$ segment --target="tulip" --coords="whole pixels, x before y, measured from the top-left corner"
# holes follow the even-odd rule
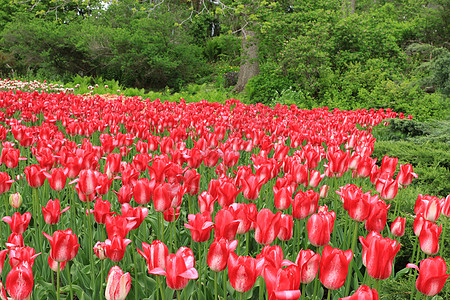
[[[444,200],[443,198],[442,210],[442,214],[448,218],[450,218],[450,195],[448,195]]]
[[[446,281],[450,275],[446,274],[447,268],[445,261],[441,257],[437,256],[438,257],[432,257],[425,259],[420,262],[420,268],[416,265],[411,263],[407,264],[407,268],[412,268],[416,269],[420,273],[416,281],[415,285],[418,291],[427,296],[433,296],[437,294],[442,290],[444,286]]]
[[[271,244],[275,239],[277,237],[280,230],[280,226],[281,212],[276,212],[278,213],[274,214],[267,208],[260,210],[257,216],[255,227],[255,240],[260,244],[264,245]]]
[[[52,168],[50,173],[44,172],[43,173],[48,180],[50,187],[55,191],[61,191],[65,186],[67,179],[68,170],[66,169],[58,168],[54,168],[53,170]]]
[[[132,185],[123,185],[119,190],[118,192],[114,191],[116,193],[118,200],[118,202],[122,204],[130,202],[133,196],[133,189]]]
[[[439,217],[441,213],[442,209],[442,200],[435,196],[423,195],[419,194],[415,204],[414,212],[418,215],[421,213],[423,213],[424,218],[430,221],[435,222]]]
[[[98,241],[94,246],[93,249],[96,256],[101,260],[103,260],[107,258],[105,251],[106,244],[103,242]]]
[[[255,200],[259,197],[259,193],[263,184],[264,184],[264,179],[258,179],[256,175],[251,174],[245,178],[242,178],[241,182],[243,194],[244,198],[250,200]]]
[[[232,287],[238,292],[243,293],[249,291],[254,285],[258,276],[256,268],[256,260],[249,256],[238,256],[233,252],[229,254],[228,263],[228,268],[229,280]]]
[[[190,279],[198,279],[198,273],[194,266],[195,266],[195,259],[193,253],[191,249],[185,247],[181,247],[176,254],[169,254],[165,261],[165,269],[158,267],[152,270],[150,273],[156,275],[162,275],[166,276],[166,282],[168,287],[175,290],[180,290],[184,288],[188,283]]]
[[[337,148],[331,147],[329,147],[327,153],[327,157],[329,161],[328,165],[329,171],[335,174],[339,174],[347,171],[348,167],[349,157],[347,152],[343,152],[343,151]]]
[[[400,169],[396,179],[398,182],[400,186],[405,187],[412,183],[413,178],[418,178],[418,176],[417,174],[413,172],[413,168],[411,164],[410,165],[409,163],[404,165],[400,164]]]
[[[105,173],[110,179],[114,177],[114,175],[120,172],[121,155],[118,153],[109,153],[106,159],[104,170]]]
[[[27,212],[22,215],[20,213],[16,212],[17,213],[14,213],[12,217],[8,216],[2,218],[2,220],[6,223],[10,225],[10,227],[11,231],[17,233],[21,234],[25,232],[31,219],[31,213]]]
[[[17,167],[18,165],[19,160],[26,160],[26,158],[19,157],[20,155],[20,151],[19,149],[9,148],[3,148],[1,152],[1,162],[7,166],[5,167],[12,169]]]
[[[257,267],[258,275],[264,274],[263,273],[264,269],[266,266],[270,266],[275,268],[278,269],[282,267],[283,259],[284,256],[282,248],[278,245],[271,246],[269,245],[265,245],[262,250],[261,253],[256,256],[257,263]]]
[[[153,195],[153,203],[157,212],[163,212],[167,210],[171,207],[172,202],[171,201],[170,189],[170,185],[167,183],[163,183],[161,184],[157,184],[154,190]]]
[[[2,273],[6,256],[8,253],[9,249],[4,249],[6,250],[1,250],[0,253],[0,274]]]
[[[281,186],[281,182],[278,178],[276,182],[277,183],[273,186],[274,200],[276,209],[281,210],[285,210],[289,208],[291,204],[292,199],[293,191],[292,187],[288,185],[286,186]]]
[[[153,269],[158,268],[165,269],[165,261],[169,254],[169,251],[166,245],[162,242],[158,240],[154,240],[150,245],[142,241],[142,245],[143,251],[136,249],[145,259],[147,263],[148,268],[148,272],[151,273]]]
[[[163,217],[165,221],[170,222],[174,222],[179,218],[180,214],[180,209],[182,208],[178,207],[176,208],[170,207],[169,209],[163,212]]]
[[[108,273],[106,290],[105,291],[105,296],[106,300],[125,300],[131,288],[131,277],[129,273],[125,273],[117,266],[113,266]]]
[[[401,237],[403,236],[405,232],[405,228],[406,218],[397,217],[392,223],[391,226],[391,232],[393,236],[397,237]]]
[[[400,249],[401,245],[395,240],[388,238],[383,238],[379,235],[372,238],[364,239],[361,235],[359,239],[363,247],[363,262],[367,269],[368,275],[376,279],[386,279],[390,277],[392,270],[393,260]]]
[[[214,205],[217,199],[217,197],[213,197],[208,191],[204,191],[199,195],[198,196],[199,208],[201,213],[202,213],[206,211],[212,214],[214,210]]]
[[[217,238],[219,239],[214,239],[213,243],[210,245],[209,250],[207,256],[207,263],[211,270],[215,272],[219,272],[224,270],[227,266],[228,259],[230,254],[235,250],[238,244],[238,240],[234,240],[230,242],[226,239],[222,238]]]
[[[210,239],[210,233],[213,228],[214,224],[212,221],[211,215],[207,212],[201,214],[195,214],[197,215],[189,214],[188,217],[189,223],[184,225],[186,228],[191,230],[191,236],[193,241],[198,242],[204,242]]]
[[[234,220],[240,221],[238,226],[236,234],[244,234],[248,232],[248,231],[252,229],[253,222],[256,221],[257,209],[256,205],[253,203],[246,204],[242,203],[234,203],[229,206],[227,210],[232,214]]]
[[[351,249],[344,251],[337,248],[333,248],[329,245],[326,245],[323,249],[322,253],[322,257],[320,263],[320,267],[319,278],[321,282],[325,287],[329,289],[334,290],[338,289],[344,285],[347,275],[350,262],[352,260],[353,254]]]
[[[85,169],[80,172],[78,180],[78,184],[81,192],[85,195],[89,195],[95,192],[97,188],[98,184],[98,179],[97,181],[98,174],[99,173],[90,169]]]
[[[214,226],[215,230],[215,238],[224,238],[230,241],[234,240],[241,221],[235,219],[233,215],[230,210],[224,209],[220,209],[217,213],[214,220],[215,224]]]
[[[0,280],[0,299],[3,300],[8,300],[7,294],[4,286],[3,285],[3,284]]]
[[[293,208],[292,214],[294,218],[299,219],[304,219],[313,214],[317,210],[319,198],[319,195],[311,189],[306,192],[299,190],[297,194],[295,195],[294,200],[292,204]]]
[[[352,184],[348,184],[345,186],[340,188],[336,193],[340,195],[345,210],[348,211],[350,217],[354,220],[358,222],[362,222],[362,221],[366,220],[370,213],[370,205],[369,201],[370,192],[363,195],[362,188],[356,186]]]
[[[99,224],[105,224],[107,216],[111,216],[116,213],[112,212],[111,211],[111,204],[109,201],[105,200],[103,201],[99,196],[96,201],[94,205],[94,209],[90,209],[90,211],[86,211],[86,214],[92,213],[94,216],[95,221]]]
[[[352,296],[345,297],[343,298],[339,298],[339,300],[379,300],[379,296],[377,290],[373,289],[370,289],[370,287],[366,285],[361,285]]]
[[[51,257],[50,255],[48,258],[48,262],[49,266],[52,271],[57,272],[58,270],[58,262],[54,261]],[[64,270],[67,262],[65,261],[59,263],[59,271],[60,271]]]
[[[24,172],[26,176],[27,181],[30,186],[31,187],[35,188],[40,187],[44,184],[46,177],[44,173],[41,170],[40,166],[36,165],[25,166]]]
[[[391,176],[394,174],[397,166],[398,160],[399,159],[395,157],[393,158],[388,157],[390,156],[385,155],[382,160],[381,167],[381,171],[380,171],[382,174],[385,173],[389,174]]]
[[[59,198],[54,200],[50,200],[48,201],[46,206],[42,207],[42,211],[45,223],[50,225],[54,225],[58,223],[60,219],[62,213],[63,213],[69,210],[70,206],[65,208],[66,209],[61,210]]]
[[[186,188],[189,195],[197,195],[199,192],[199,184],[201,176],[195,169],[190,169],[185,172],[184,177],[184,184]]]
[[[268,294],[268,300],[295,300],[300,298],[301,294],[299,289],[300,285],[300,270],[295,264],[283,269],[270,266],[265,267],[263,272]]]
[[[329,186],[325,185],[324,185],[322,186],[321,187],[319,193],[319,197],[322,198],[322,199],[327,197],[328,195],[329,190]]]
[[[9,204],[14,208],[18,209],[21,205],[23,201],[23,199],[20,193],[13,193],[15,194],[11,194],[9,198]]]
[[[320,257],[320,253],[314,253],[311,249],[303,250],[303,249],[298,253],[295,264],[296,265],[300,268],[300,279],[301,283],[307,284],[313,281],[317,274],[319,269]],[[291,265],[295,263],[288,260],[284,260],[281,266]]]
[[[96,172],[97,179],[97,183],[96,192],[101,195],[105,195],[109,192],[113,179],[114,178],[108,178],[107,174],[103,174],[99,172]]]
[[[420,232],[419,239],[420,247],[422,251],[429,255],[436,255],[439,250],[439,237],[442,231],[442,224],[438,227],[436,223],[431,222],[426,219]]]
[[[121,212],[124,217],[127,217],[135,221],[136,223],[132,228],[132,230],[139,228],[139,227],[147,216],[148,214],[148,208],[144,207],[135,207],[133,208],[130,204],[126,203],[124,204],[123,204],[121,208]]]
[[[24,247],[24,242],[22,234],[18,233],[12,232],[8,238],[6,245],[8,248],[9,249],[13,249],[17,248]]]
[[[0,194],[2,194],[10,190],[11,186],[11,184],[15,181],[10,179],[12,178],[5,172],[0,172]]]
[[[11,269],[11,270],[8,274],[5,282],[5,286],[8,293],[12,299],[17,300],[25,300],[30,299],[33,288],[34,282],[33,277],[33,273],[31,268],[25,264],[20,264]]]
[[[71,229],[68,229],[64,231],[59,230],[53,233],[53,237],[44,232],[43,233],[45,237],[49,240],[51,246],[51,250],[50,255],[52,259],[58,262],[71,261],[76,255],[78,251],[79,247],[77,236],[73,233]]]
[[[311,244],[317,247],[323,246],[327,245],[330,241],[330,236],[334,226],[334,222],[336,218],[336,215],[334,211],[328,212],[328,206],[320,206],[318,213],[313,214],[307,221],[307,226],[308,238]]]
[[[416,216],[413,223],[413,228],[414,234],[418,237],[419,237],[424,223],[425,223],[426,220],[425,219],[423,216],[423,213],[421,213]]]
[[[135,202],[140,205],[144,205],[150,202],[153,191],[154,191],[156,182],[153,180],[151,181],[147,178],[140,178],[136,183],[133,188],[133,194]]]
[[[382,199],[387,201],[390,200],[394,199],[398,192],[398,189],[399,185],[397,181],[390,178],[389,178],[385,180],[384,181],[381,192],[380,191],[380,196]],[[378,180],[381,181],[381,179]]]
[[[130,230],[135,226],[136,222],[136,220],[129,220],[131,219],[124,216],[118,215],[117,215],[113,217],[108,215],[107,214],[105,221],[105,225],[108,237],[112,239],[115,235],[117,235],[124,239]]]
[[[235,202],[237,196],[241,190],[237,190],[239,189],[230,181],[226,179],[220,179],[219,177],[219,184],[217,188],[217,193],[218,197],[217,199],[220,206],[223,207],[228,206]],[[210,192],[213,196],[214,195],[212,191],[210,188]]]
[[[19,248],[11,249],[9,251],[9,263],[12,269],[13,268],[20,264],[25,264],[30,267],[34,266],[35,258],[41,254],[42,253],[35,254],[35,249],[30,247],[17,247]],[[4,250],[2,251],[6,251],[8,250]]]
[[[226,150],[223,155],[223,159],[225,166],[229,167],[230,168],[237,164],[238,160],[239,160],[240,156],[239,152],[232,150]]]
[[[291,239],[293,235],[293,219],[292,215],[284,214],[282,214],[280,220],[280,230],[277,237],[282,241],[287,241]]]
[[[105,253],[108,258],[115,262],[117,262],[121,261],[125,253],[126,247],[130,242],[131,244],[131,240],[122,238],[118,235],[114,235],[111,239],[107,239],[105,242]]]
[[[378,232],[381,232],[385,226],[387,219],[387,213],[391,205],[386,205],[384,201],[380,199],[378,199],[378,200],[371,204],[370,213],[367,219],[366,218],[365,226],[366,230],[370,232],[370,231],[374,230]]]

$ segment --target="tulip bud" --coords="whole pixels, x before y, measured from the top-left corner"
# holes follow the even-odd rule
[[[113,266],[110,270],[107,279],[107,284],[105,292],[105,298],[108,300],[122,300],[126,299],[131,287],[131,277],[128,272],[124,274],[122,270],[117,266]]]
[[[105,251],[106,244],[103,242],[98,241],[94,246],[93,249],[96,256],[101,260],[103,260],[107,258]]]
[[[20,207],[23,201],[23,199],[20,193],[13,193],[15,194],[11,194],[9,198],[9,202],[12,207],[17,209],[18,208]]]
[[[391,225],[391,232],[394,236],[399,237],[403,236],[405,232],[405,226],[406,218],[397,217],[393,222]]]

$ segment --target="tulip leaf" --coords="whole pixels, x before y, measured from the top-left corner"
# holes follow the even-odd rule
[[[410,269],[411,268],[405,268],[401,270],[396,273],[395,276],[394,280],[396,280],[401,277],[408,273],[409,273]]]

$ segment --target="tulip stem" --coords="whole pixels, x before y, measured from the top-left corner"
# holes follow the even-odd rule
[[[158,215],[160,226],[160,240],[163,241],[164,239],[164,221],[162,217],[162,213],[158,213]]]
[[[92,246],[93,241],[93,237],[91,220],[90,205],[89,196],[88,194],[86,203],[87,207],[87,212],[90,212],[87,214],[88,224],[88,231],[89,237],[88,244],[89,246],[87,250],[87,253],[89,257],[91,268],[90,272],[91,274],[91,279],[93,283],[94,281],[94,265],[92,251],[93,253],[93,244]]]
[[[217,279],[217,272],[214,272],[215,277],[214,280],[214,284],[215,296],[215,300],[218,300],[218,294]]]
[[[134,248],[132,252],[132,253],[134,265],[134,275],[135,279],[134,286],[135,295],[135,299],[138,299],[138,293],[137,295],[138,289],[137,290],[138,285],[138,281],[137,279],[138,269],[137,271],[138,265],[136,259],[136,254],[134,250]],[[135,233],[134,236],[134,243],[136,249],[137,247],[137,233]]]
[[[345,295],[347,295],[349,294],[351,281],[353,268],[353,257],[349,264],[348,276],[347,277],[345,285]],[[358,230],[359,222],[355,221],[355,223],[352,240],[351,249],[354,256],[357,236]]]
[[[71,278],[70,273],[70,261],[67,261],[67,274],[69,283],[70,299],[74,299],[73,295],[73,291]]]
[[[60,300],[60,262],[57,262],[57,300]]]
[[[251,255],[249,254],[250,248],[250,235],[249,231],[247,231],[246,236],[246,255]]]
[[[327,294],[327,300],[330,300],[331,298],[331,291],[332,290],[328,289]]]
[[[259,280],[260,281],[259,284],[260,282],[259,287],[259,300],[263,300],[264,290],[264,281],[263,277],[260,277]]]
[[[226,300],[227,298],[227,276],[226,269],[225,269],[222,274],[223,276],[223,299]]]
[[[161,293],[161,299],[164,300],[165,298],[164,296],[164,292],[160,277],[159,276],[158,274],[157,276],[157,282],[159,286]]]
[[[101,278],[100,285],[100,297],[102,298],[104,294],[103,291],[103,287],[104,273],[103,275],[104,271],[104,268],[103,263],[104,265],[104,260],[102,260],[104,259],[100,260],[100,274]]]

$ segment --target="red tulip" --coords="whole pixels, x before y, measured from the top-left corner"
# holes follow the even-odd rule
[[[116,235],[120,236],[121,238],[125,239],[129,231],[135,226],[136,222],[136,220],[130,220],[130,218],[124,216],[118,215],[114,216],[114,217],[107,215],[105,221],[105,225],[108,237],[111,239]]]
[[[12,217],[8,216],[2,218],[2,220],[6,223],[10,225],[10,227],[11,231],[17,233],[21,234],[25,232],[31,219],[31,213],[27,212],[22,215],[20,213],[16,212],[17,213],[14,213]]]
[[[390,156],[385,155],[382,160],[381,167],[381,171],[380,171],[382,174],[385,173],[389,174],[391,177],[394,174],[397,166],[398,160],[399,159],[395,157],[393,158],[388,157]]]
[[[131,240],[122,238],[122,237],[118,235],[114,235],[111,239],[106,239],[105,244],[105,253],[108,258],[115,262],[121,261],[125,253],[126,247],[130,242],[131,244]]]
[[[3,284],[0,280],[0,299],[3,300],[8,300],[7,294],[4,286],[3,285]]]
[[[25,264],[31,268],[34,264],[35,258],[41,254],[42,253],[35,254],[35,249],[30,247],[17,247],[19,248],[11,249],[9,251],[9,263],[12,269],[13,268],[20,264]],[[2,251],[6,251],[8,250],[4,250]]]
[[[299,190],[295,196],[292,204],[293,208],[292,214],[294,218],[299,219],[304,219],[313,214],[317,210],[319,198],[319,195],[311,189],[306,192]]]
[[[233,215],[230,210],[224,209],[220,209],[217,213],[214,219],[215,225],[214,224],[215,232],[215,238],[224,238],[229,241],[234,240],[241,221],[235,219]]]
[[[425,219],[422,212],[415,217],[413,224],[413,228],[414,234],[418,237],[419,237],[424,223],[425,223],[426,220]]]
[[[293,192],[294,190],[291,185],[284,185],[283,179],[279,178],[278,178],[275,185],[273,186],[274,200],[276,209],[281,210],[285,210],[289,208],[291,204],[292,200]]]
[[[225,166],[229,167],[230,168],[237,164],[238,160],[239,160],[240,156],[239,152],[232,150],[226,150],[223,155],[223,159]]]
[[[214,205],[217,199],[217,197],[213,197],[208,191],[204,191],[199,195],[198,196],[199,208],[201,213],[205,212],[206,211],[210,213],[211,215],[214,210]]]
[[[179,290],[184,288],[188,283],[190,279],[198,279],[198,273],[194,266],[195,266],[195,259],[193,253],[191,249],[185,247],[181,247],[176,254],[169,254],[166,259],[165,264],[165,270],[159,267],[154,269],[149,273],[156,275],[162,275],[166,276],[166,282],[168,287],[175,290]]]
[[[413,172],[413,168],[411,164],[404,164],[406,165],[400,164],[400,169],[396,179],[400,186],[405,187],[412,183],[413,178],[418,178],[418,176],[417,174]]]
[[[362,188],[356,186],[352,184],[348,184],[345,186],[340,188],[336,193],[340,195],[345,210],[348,211],[350,217],[357,222],[361,222],[367,219],[370,213],[370,209],[371,207],[369,202],[370,192],[363,194]]]
[[[443,198],[442,210],[442,214],[448,218],[450,217],[450,193],[444,200]]]
[[[116,213],[112,212],[111,211],[111,204],[108,200],[104,200],[104,202],[99,196],[96,201],[94,205],[94,209],[89,210],[91,211],[86,211],[86,215],[90,213],[94,215],[94,218],[97,223],[101,224],[105,224],[107,216],[111,216]]]
[[[4,249],[6,250],[1,250],[0,253],[0,274],[2,273],[6,256],[8,253],[9,249]]]
[[[33,273],[31,268],[25,264],[20,264],[11,269],[11,270],[8,274],[5,283],[5,287],[12,299],[17,300],[25,300],[30,299],[33,288],[34,282],[33,277]]]
[[[125,300],[131,288],[131,277],[128,272],[124,274],[122,270],[117,266],[113,266],[110,270],[108,274],[107,281],[107,285],[105,291],[105,296],[106,300]]]
[[[165,269],[165,261],[169,254],[169,251],[166,245],[162,242],[158,240],[154,240],[150,245],[142,241],[142,245],[143,251],[136,249],[145,259],[147,263],[148,268],[148,272],[151,273],[153,269],[158,268]]]
[[[20,151],[19,149],[9,148],[4,147],[1,152],[1,162],[7,166],[5,167],[12,169],[17,167],[18,165],[19,160],[26,160],[26,158],[19,157],[20,155]]]
[[[429,255],[434,255],[438,253],[439,249],[439,237],[442,231],[442,224],[438,227],[436,223],[431,222],[426,219],[420,232],[419,239],[420,247],[422,251]]]
[[[397,217],[392,223],[391,226],[391,232],[393,236],[397,237],[401,237],[403,236],[405,232],[405,228],[406,218]]]
[[[445,261],[441,257],[437,256],[438,257],[432,257],[425,259],[420,262],[420,269],[417,265],[411,264],[412,263],[407,264],[407,268],[413,268],[420,272],[417,278],[415,285],[418,291],[425,295],[429,296],[433,296],[439,293],[443,288],[447,279],[450,277],[450,275],[446,274],[447,268]]]
[[[78,251],[79,247],[77,236],[73,233],[71,229],[68,229],[64,231],[59,230],[53,233],[53,237],[44,232],[43,233],[45,237],[49,240],[51,246],[51,250],[50,255],[52,259],[58,262],[71,261],[76,255]]]
[[[48,180],[50,187],[55,191],[61,191],[65,187],[67,179],[68,170],[67,169],[57,168],[53,168],[55,169],[51,169],[50,173],[45,172],[43,173]]]
[[[280,230],[277,237],[282,241],[287,241],[291,239],[293,235],[293,219],[292,215],[284,214],[282,214],[280,220]]]
[[[113,179],[114,178],[109,178],[107,174],[99,173],[101,172],[96,172],[97,179],[97,183],[96,192],[101,195],[105,195],[109,192]]]
[[[384,201],[380,199],[378,199],[378,200],[371,204],[370,210],[370,214],[366,220],[365,225],[366,230],[369,231],[376,230],[374,231],[380,232],[384,229],[387,219],[387,213],[391,205],[386,205]]]
[[[167,183],[163,183],[161,184],[157,184],[154,190],[153,195],[153,203],[157,212],[163,212],[167,210],[171,207],[172,201],[171,203],[170,185]]]
[[[213,228],[214,224],[212,221],[211,215],[207,212],[202,213],[204,214],[195,214],[197,215],[189,214],[188,216],[189,224],[184,224],[185,227],[191,231],[191,236],[193,241],[198,242],[202,242],[207,241],[210,237],[210,233]]]
[[[186,188],[189,195],[195,195],[199,193],[199,184],[201,176],[195,169],[190,169],[185,172],[184,177],[184,184]]]
[[[58,262],[54,261],[51,257],[50,255],[48,258],[48,262],[49,266],[52,271],[57,272],[58,268]],[[60,271],[64,270],[67,263],[66,261],[59,263],[59,269]]]
[[[24,172],[26,176],[27,181],[30,186],[31,187],[35,188],[40,187],[44,184],[46,178],[44,173],[42,171],[41,173],[41,168],[37,165],[31,165],[25,167]]]
[[[320,172],[316,170],[310,170],[309,173],[309,177],[308,186],[314,188],[318,186],[321,181],[325,176],[325,174],[320,174]]]
[[[238,240],[229,241],[223,238],[217,238],[219,239],[214,239],[213,243],[210,245],[209,250],[207,256],[207,263],[211,270],[215,272],[219,272],[224,270],[227,266],[228,258],[230,254],[235,250],[238,244]]]
[[[380,191],[380,196],[382,199],[387,201],[390,200],[394,199],[398,192],[398,189],[399,185],[397,181],[390,178],[389,178],[383,181],[381,180],[383,179],[378,179],[378,180],[383,182],[383,186],[381,192]]]
[[[116,193],[118,200],[118,202],[122,204],[130,202],[133,196],[133,189],[132,185],[125,185],[121,186],[118,192],[114,191]]]
[[[97,188],[98,184],[98,179],[97,181],[98,174],[99,173],[90,169],[85,169],[80,172],[78,180],[78,183],[80,191],[85,195],[89,195],[95,192]]]
[[[114,175],[120,172],[120,163],[122,159],[122,156],[118,153],[109,153],[107,157],[106,158],[105,169],[105,173],[110,179],[114,177]]]
[[[303,249],[298,253],[295,264],[296,265],[300,268],[300,279],[301,283],[307,284],[313,281],[317,274],[319,269],[320,257],[320,253],[314,253],[311,249],[303,250]],[[283,260],[282,266],[290,265],[294,264],[288,260]]]
[[[165,221],[170,222],[174,222],[179,218],[180,214],[180,209],[182,208],[178,207],[176,208],[170,207],[169,209],[163,212],[163,217]]]
[[[352,296],[345,297],[343,298],[339,298],[339,300],[379,300],[379,296],[377,290],[374,289],[370,289],[370,287],[366,285],[361,285],[355,292]]]
[[[307,220],[307,226],[308,238],[311,244],[317,247],[323,246],[327,245],[330,241],[330,236],[333,230],[334,224],[335,218],[336,220],[336,215],[334,211],[328,212],[328,206],[320,206],[318,212],[314,214]]]
[[[42,211],[45,223],[50,225],[54,225],[58,223],[60,219],[62,213],[63,213],[69,210],[70,206],[66,207],[65,209],[61,210],[59,198],[54,200],[49,200],[47,203],[46,207],[42,207]]]
[[[393,259],[400,249],[401,245],[395,240],[388,238],[382,238],[380,234],[371,238],[364,239],[361,235],[359,239],[363,247],[363,262],[367,269],[368,275],[376,279],[386,279],[390,277],[392,270],[393,263]]]
[[[298,299],[301,295],[300,289],[300,270],[295,264],[283,269],[271,266],[267,266],[264,268],[263,275],[266,284],[268,295],[268,300],[294,300]]]
[[[121,212],[124,217],[127,217],[134,220],[136,223],[132,228],[132,230],[139,228],[139,227],[147,216],[148,214],[148,208],[144,207],[132,207],[130,204],[127,203],[123,204],[121,208]]]
[[[435,196],[424,195],[419,194],[415,204],[414,212],[418,215],[421,213],[423,214],[424,218],[428,220],[433,222],[437,220],[441,214],[443,201],[437,197]]]
[[[327,153],[327,157],[329,161],[328,164],[329,171],[335,174],[339,174],[347,171],[348,167],[349,158],[347,152],[344,152],[338,148],[333,147],[329,147]]]
[[[24,247],[24,242],[22,234],[12,232],[8,238],[6,245],[8,248],[9,249],[14,249],[22,247]]]
[[[319,198],[323,198],[322,199],[327,197],[328,195],[329,190],[329,186],[325,185],[324,185],[322,186],[321,187],[319,193]]]
[[[249,256],[238,256],[233,252],[229,254],[228,263],[228,270],[229,280],[232,287],[238,292],[243,293],[249,291],[254,285],[258,276],[256,268],[256,260]]]
[[[280,226],[281,212],[276,212],[278,213],[274,214],[267,208],[260,210],[257,216],[255,227],[255,240],[260,244],[264,245],[271,244],[275,239],[277,237],[280,230]]]
[[[226,209],[232,214],[234,220],[240,221],[238,225],[236,234],[244,234],[251,230],[253,225],[253,222],[256,221],[257,209],[256,205],[253,203],[246,204],[242,203],[234,203]]]
[[[140,178],[136,183],[133,188],[133,194],[135,202],[140,205],[144,205],[150,202],[151,200],[152,194],[155,188],[156,181],[152,180],[151,182],[148,178]]]
[[[329,245],[326,245],[323,249],[320,263],[320,267],[319,278],[322,284],[328,289],[334,290],[338,289],[344,285],[347,275],[350,262],[353,256],[353,253],[351,249],[344,251],[337,248],[333,248]]]

